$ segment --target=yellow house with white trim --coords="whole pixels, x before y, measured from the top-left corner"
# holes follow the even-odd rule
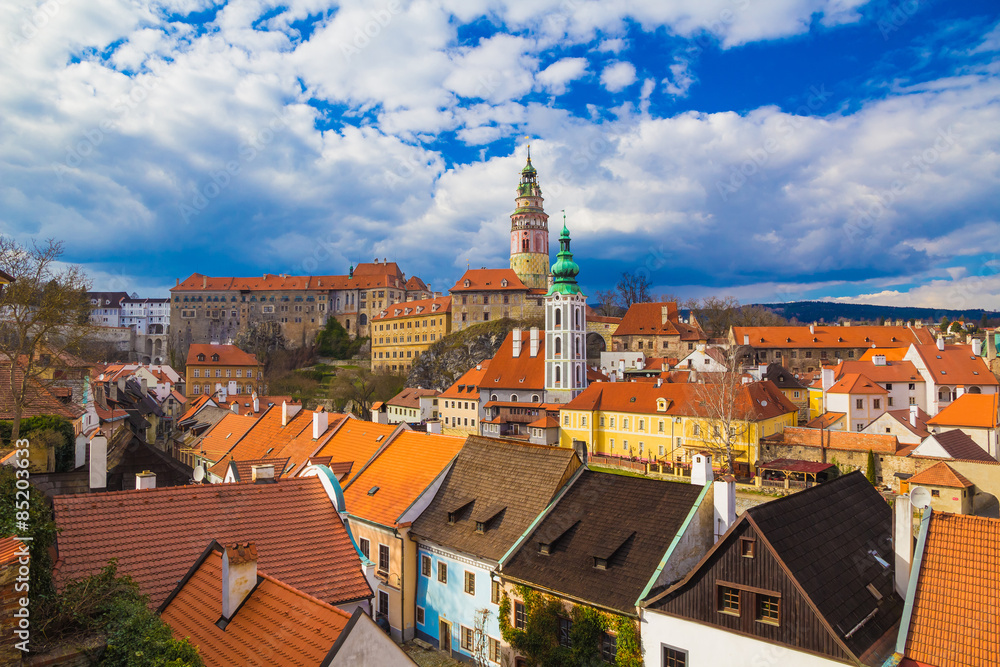
[[[636,458],[657,463],[689,464],[693,453],[718,446],[711,433],[720,426],[708,417],[701,398],[712,385],[666,384],[658,387],[646,382],[595,382],[560,410],[560,446],[570,448],[576,443],[585,443],[589,455]],[[745,384],[740,395],[741,411],[750,403],[754,415],[745,434],[735,446],[737,472],[746,475],[754,472],[758,457],[758,442],[761,437],[781,432],[785,427],[797,425],[798,408],[770,381]]]

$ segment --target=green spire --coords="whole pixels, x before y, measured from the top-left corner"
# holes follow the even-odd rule
[[[548,294],[558,293],[566,295],[581,294],[576,278],[580,271],[579,267],[573,260],[573,256],[570,247],[570,233],[567,227],[564,213],[564,225],[559,238],[560,250],[557,256],[557,260],[550,269],[554,280]]]
[[[531,162],[530,153],[530,143],[527,148],[527,161],[526,165],[522,170],[522,175],[533,174],[537,173]]]

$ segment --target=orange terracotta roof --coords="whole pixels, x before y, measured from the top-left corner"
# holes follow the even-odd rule
[[[27,382],[27,387],[25,395],[26,403],[23,407],[22,414],[24,418],[37,416],[52,415],[61,416],[73,421],[83,414],[83,409],[72,403],[65,403],[60,400],[45,386],[33,377],[28,377]],[[10,369],[9,364],[0,369],[0,419],[8,420],[13,418],[14,405],[11,392]],[[23,379],[23,370],[19,364],[14,371],[15,383],[20,383]]]
[[[308,276],[297,276],[265,274],[261,277],[210,277],[196,272],[169,291],[173,292],[228,291],[244,290],[255,291],[300,290],[326,291],[378,287],[393,287],[402,289],[409,284],[395,262],[360,263],[354,269],[353,277],[346,275]],[[428,291],[425,284],[422,291]]]
[[[909,659],[937,667],[994,667],[1000,654],[1000,635],[997,631],[997,610],[1000,604],[1000,519],[950,514],[934,511],[931,517],[919,575],[913,597],[913,609],[904,654]]]
[[[205,457],[211,461],[219,461],[256,422],[256,417],[239,415],[231,413],[224,416],[202,439],[198,448],[205,452]]]
[[[444,296],[436,298],[402,302],[389,305],[371,320],[373,321],[383,321],[409,317],[424,317],[444,314],[451,312],[452,296]]]
[[[824,429],[829,427],[846,417],[846,413],[828,411],[818,416],[806,424],[807,428],[816,429]]]
[[[828,389],[826,393],[845,394],[887,394],[887,391],[864,375],[856,373],[848,373]]]
[[[808,326],[733,327],[732,330],[737,344],[743,344],[744,336],[749,336],[749,345],[758,348],[848,348],[899,347],[917,343],[933,343],[933,336],[925,329],[889,326],[832,326],[816,325],[812,334]]]
[[[660,302],[656,303],[635,303],[631,305],[622,318],[613,336],[630,335],[679,335],[681,331],[675,326],[678,322],[677,304],[673,302]]]
[[[228,667],[234,665],[259,664],[264,656],[269,665],[320,665],[350,619],[349,614],[277,580],[258,569],[258,576],[262,579],[222,630],[216,624],[222,613],[222,547],[215,543],[187,579],[183,581],[161,613],[162,620],[170,626],[176,638],[188,638],[195,647],[206,666]]]
[[[395,526],[409,507],[445,469],[463,446],[466,438],[401,430],[344,488],[345,508],[350,515],[386,526]]]
[[[517,275],[513,269],[508,268],[504,269],[468,269],[450,290],[450,292],[495,291],[527,291],[528,289]],[[465,285],[468,280],[468,286]]]
[[[384,403],[387,405],[410,408],[420,408],[419,398],[423,397],[435,397],[439,395],[438,391],[433,389],[411,388],[405,388],[399,393]]]
[[[212,395],[208,394],[204,394],[193,400],[186,408],[183,414],[178,418],[178,422],[194,417],[200,409],[212,400]]]
[[[226,409],[231,409],[234,403],[238,404],[239,414],[244,415],[259,415],[266,411],[270,406],[276,405],[280,406],[283,402],[292,402],[292,395],[277,396],[273,395],[269,396],[258,396],[258,410],[254,413],[253,406],[253,397],[249,394],[229,394],[226,401],[216,401],[219,406]]]
[[[933,466],[914,475],[909,480],[910,484],[951,487],[956,488],[968,488],[974,484],[952,468],[946,463],[942,461]]]
[[[927,420],[927,425],[934,425],[994,429],[1000,426],[1000,394],[970,394],[966,393],[960,396],[953,402],[940,411],[933,417]]]
[[[529,427],[538,428],[559,428],[559,421],[546,412],[545,414],[538,419],[528,424]]]
[[[254,460],[230,460],[229,467],[234,474],[235,482],[253,482],[253,467],[263,465],[272,465],[274,468],[274,478],[279,479],[284,476],[285,472],[288,468],[290,459],[287,457],[281,457],[277,458],[266,458]]]
[[[877,383],[895,383],[924,382],[915,365],[909,361],[887,361],[883,367],[867,361],[844,361],[834,367],[834,377],[839,379],[848,374],[861,374]]]
[[[935,344],[914,346],[927,368],[935,383],[941,385],[990,386],[1000,385],[1000,381],[990,371],[983,358],[973,355],[969,345],[945,345],[943,350],[939,350]]]
[[[869,348],[860,356],[859,361],[868,362],[872,361],[875,355],[881,355],[886,357],[887,362],[902,362],[909,349],[908,345],[901,347],[887,347]]]
[[[430,291],[429,287],[419,278],[415,276],[413,276],[406,281],[405,287],[407,291]]]
[[[440,395],[440,398],[457,399],[478,399],[478,391],[484,376],[489,367],[490,361],[488,359],[481,362],[474,367],[468,370]]]
[[[834,431],[800,427],[786,427],[781,433],[768,436],[762,439],[776,444],[856,451],[866,452],[870,450],[877,453],[900,455],[901,448],[896,436],[885,434],[873,434],[844,431]]]
[[[926,412],[918,408],[915,422],[916,426],[910,424],[910,412],[908,408],[887,411],[887,414],[913,433],[922,439],[931,434],[926,427],[929,417]]]
[[[90,494],[56,496],[53,500],[55,521],[61,531],[57,537],[58,557],[53,574],[59,588],[67,581],[99,572],[110,558],[118,558],[119,573],[132,576],[155,607],[162,602],[212,538],[224,543],[254,541],[260,553],[260,566],[295,587],[334,605],[372,596],[361,568],[360,559],[335,507],[317,477],[286,479],[275,483],[198,485]]]
[[[317,457],[329,457],[331,470],[335,464],[351,464],[350,470],[358,471],[375,456],[378,451],[386,445],[391,434],[402,427],[349,418],[336,431],[316,454]]]
[[[518,357],[513,357],[513,332],[509,333],[492,359],[480,385],[481,390],[489,394],[493,389],[516,388],[522,390],[544,390],[545,380],[545,330],[538,330],[538,350],[536,356],[530,357],[530,330],[521,330],[521,351]]]
[[[259,366],[256,356],[248,353],[233,345],[190,344],[186,364],[190,366],[217,365],[234,366]],[[199,360],[199,355],[204,355],[204,360]],[[218,360],[213,361],[214,355],[218,355]]]
[[[26,543],[15,539],[14,534],[13,535],[0,539],[0,566],[6,565],[17,560],[19,556],[21,545],[31,543]]]

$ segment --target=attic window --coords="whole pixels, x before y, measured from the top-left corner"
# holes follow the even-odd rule
[[[476,532],[481,534],[485,532],[485,526],[484,522],[478,520],[475,524],[475,530]]]
[[[896,342],[897,340],[895,336],[894,336],[889,340],[892,342]]]
[[[787,343],[791,343],[792,341],[790,337],[786,337],[786,341]]]
[[[978,371],[973,371],[974,376],[975,375],[979,375]]]
[[[470,280],[466,279],[464,282],[464,286],[467,287],[471,286],[470,285]]]
[[[368,491],[367,495],[370,496],[374,496],[378,491],[380,487],[378,486],[374,486]]]
[[[941,370],[941,374],[944,375],[946,375],[946,371],[945,370]]]
[[[879,556],[877,552],[873,548],[867,552],[885,569],[889,568],[889,563]]]
[[[747,558],[754,558],[755,554],[755,542],[754,538],[740,537],[740,552],[742,557]]]
[[[376,442],[380,442],[384,437],[384,435],[380,435],[376,437]]]
[[[508,281],[505,279],[504,278],[501,282],[501,286],[504,287],[505,287],[508,285]]]
[[[607,559],[602,558],[594,557],[594,568],[602,570],[607,570]]]
[[[219,355],[217,354],[213,354],[212,357],[212,361],[216,362],[219,361]]]
[[[636,397],[632,396],[634,397],[630,397],[630,402],[634,402],[633,403],[636,401]]]

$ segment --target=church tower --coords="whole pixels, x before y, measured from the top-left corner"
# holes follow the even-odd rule
[[[516,198],[516,209],[511,215],[511,244],[510,267],[528,288],[544,289],[548,286],[549,246],[547,215],[543,209],[543,198],[537,179],[537,172],[531,163],[529,146],[526,166],[522,170]]]
[[[551,268],[553,283],[545,298],[546,336],[545,350],[546,356],[546,398],[547,402],[568,403],[586,388],[586,299],[575,280],[580,270],[570,250],[570,234],[564,219],[564,225],[559,239],[560,247],[556,262]]]

